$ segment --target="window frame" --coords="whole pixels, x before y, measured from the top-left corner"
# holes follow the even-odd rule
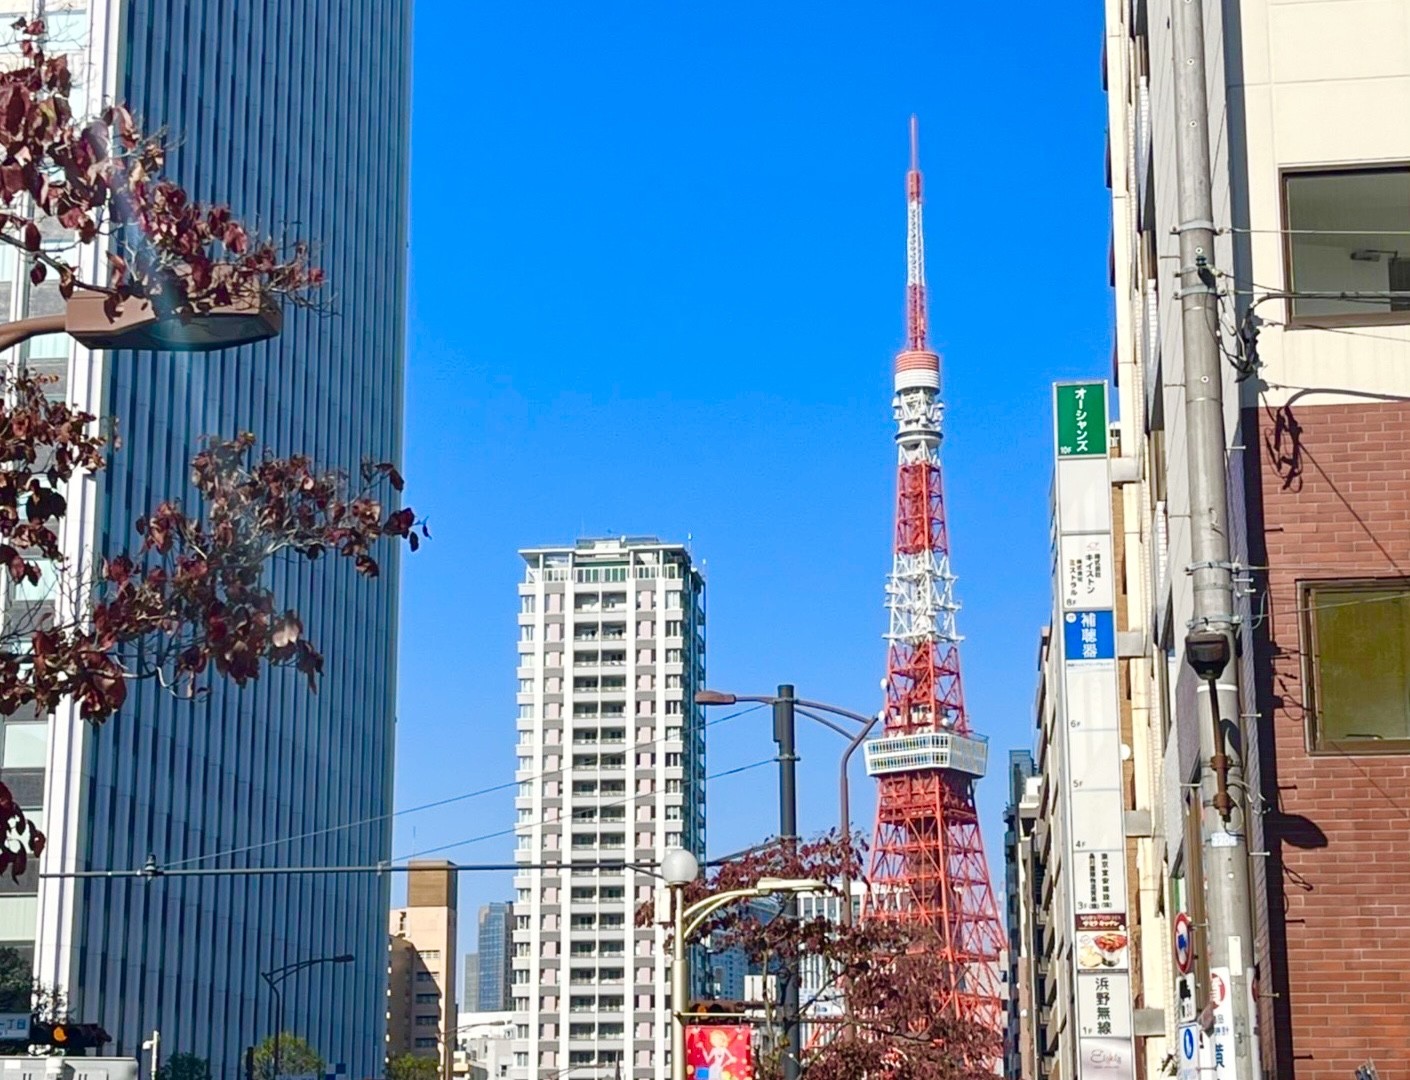
[[[1347,742],[1321,738],[1319,721],[1321,692],[1319,653],[1314,598],[1318,590],[1381,592],[1399,590],[1404,591],[1406,603],[1410,603],[1410,577],[1370,578],[1369,577],[1305,579],[1297,582],[1302,685],[1304,706],[1304,745],[1309,756],[1381,756],[1410,754],[1410,735],[1403,739],[1360,739]],[[1410,667],[1405,677],[1410,683]]]
[[[1288,180],[1295,177],[1318,176],[1332,178],[1371,172],[1403,172],[1410,175],[1410,159],[1320,166],[1301,166],[1280,169],[1278,175],[1278,193],[1282,248],[1285,327],[1291,330],[1365,326],[1410,325],[1410,310],[1316,315],[1296,315],[1294,309],[1293,239],[1288,192]]]

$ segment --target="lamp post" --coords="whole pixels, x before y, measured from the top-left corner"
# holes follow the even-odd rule
[[[699,875],[699,863],[691,853],[674,847],[665,853],[661,866],[662,875],[670,891],[673,924],[672,973],[672,1080],[687,1080],[685,1069],[685,1015],[689,978],[686,944],[717,910],[739,900],[781,894],[796,896],[800,894],[826,892],[830,887],[827,883],[811,879],[762,878],[751,888],[731,890],[706,897],[687,908],[684,902],[684,891]]]
[[[849,743],[841,756],[839,774],[839,834],[850,845],[851,838],[849,765],[852,756],[880,722],[882,714],[868,716],[830,704],[792,696],[792,686],[780,686],[780,695],[742,695],[706,689],[695,693],[695,703],[704,706],[733,705],[739,702],[754,702],[776,706],[785,701],[782,692],[786,689],[796,711],[848,739]],[[841,913],[843,925],[852,925],[850,874],[842,882],[844,896]],[[855,734],[819,713],[825,713],[862,725]]]
[[[798,712],[848,739],[849,743],[840,758],[839,775],[839,837],[851,848],[850,787],[849,765],[852,755],[867,738],[881,719],[882,713],[868,716],[826,703],[796,697],[792,684],[780,684],[777,695],[742,695],[705,689],[696,693],[695,702],[702,706],[733,705],[739,702],[755,702],[772,706],[774,713],[774,736],[780,751],[780,839],[793,850],[796,846],[796,786],[793,775],[797,759],[794,744],[794,712]],[[795,959],[788,970],[783,1005],[788,1050],[783,1061],[784,1080],[797,1080],[801,1073],[800,1049],[802,1021],[799,997],[801,976],[799,965]],[[845,928],[853,924],[851,875],[844,861],[840,906],[840,921]],[[861,725],[855,734],[823,715],[823,712]],[[791,898],[782,915],[797,922],[797,900]]]
[[[315,966],[326,964],[343,964],[352,963],[355,958],[351,953],[339,955],[305,959],[280,966],[265,972],[261,972],[261,976],[270,988],[272,996],[273,1038],[272,1059],[273,1068],[271,1080],[278,1080],[280,1065],[280,1041],[282,1026],[282,998],[278,984],[291,975]]]

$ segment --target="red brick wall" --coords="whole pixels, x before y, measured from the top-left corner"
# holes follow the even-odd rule
[[[1263,724],[1261,758],[1267,813],[1270,932],[1275,964],[1264,990],[1275,992],[1277,1076],[1309,1080],[1351,1080],[1357,1067],[1374,1060],[1383,1078],[1410,1076],[1410,878],[1410,755],[1309,755],[1304,725],[1298,581],[1316,578],[1410,576],[1410,403],[1355,402],[1350,404],[1301,406],[1246,417],[1245,430],[1260,432],[1263,555],[1269,570],[1254,580],[1266,585],[1266,619],[1257,630]]]

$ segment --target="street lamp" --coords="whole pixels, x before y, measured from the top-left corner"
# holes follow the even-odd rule
[[[789,695],[740,695],[707,689],[696,692],[694,701],[701,706],[734,705],[739,702],[754,702],[776,706],[788,702],[809,718],[850,740],[840,759],[839,782],[839,834],[850,845],[851,835],[849,766],[851,757],[864,742],[882,718],[881,713],[868,716],[827,703],[792,697],[792,686],[781,686],[779,691],[788,690]],[[841,914],[844,926],[852,923],[850,880],[845,877],[842,883],[845,896]],[[856,734],[817,713],[826,713],[862,725]]]
[[[795,895],[826,892],[831,888],[826,882],[810,879],[760,878],[754,887],[731,890],[706,897],[687,907],[684,903],[684,890],[698,878],[699,862],[688,850],[673,848],[666,851],[661,864],[661,872],[670,892],[673,921],[672,981],[672,1080],[686,1080],[685,1063],[685,1015],[689,978],[686,944],[718,910],[739,900],[781,894]]]
[[[881,719],[881,714],[867,716],[826,703],[796,698],[792,684],[780,684],[777,695],[742,695],[706,689],[697,692],[694,701],[701,706],[733,705],[739,702],[754,702],[771,705],[774,713],[774,737],[779,749],[780,783],[780,840],[793,851],[797,843],[795,711],[849,739],[849,744],[840,758],[839,795],[839,834],[850,850],[851,838],[849,765],[851,757]],[[797,1080],[802,1073],[799,1053],[801,1037],[800,970],[796,958],[786,970],[782,1005],[788,1046],[783,1062],[784,1080]],[[852,925],[851,875],[844,860],[840,916],[843,926]],[[784,919],[796,922],[798,915],[796,898],[789,897],[781,914]],[[827,713],[862,725],[855,734],[822,714]]]
[[[272,1080],[278,1080],[280,1065],[280,1039],[282,1028],[282,998],[278,986],[285,978],[312,967],[324,964],[343,964],[352,963],[356,958],[351,954],[306,959],[290,963],[261,973],[261,976],[270,988],[272,994],[273,1040],[272,1056],[273,1060]]]
[[[267,297],[255,295],[232,295],[231,301],[180,315],[159,315],[146,298],[129,297],[110,307],[111,296],[103,292],[79,290],[65,302],[64,312],[24,319],[0,325],[0,351],[45,334],[66,333],[90,349],[122,349],[203,352],[253,343],[276,336],[282,328],[282,313]]]

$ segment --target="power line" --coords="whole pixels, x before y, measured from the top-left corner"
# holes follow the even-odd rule
[[[405,864],[379,863],[372,864],[282,867],[246,867],[164,868],[150,859],[147,865],[138,869],[57,871],[41,872],[38,877],[52,879],[142,879],[149,881],[171,878],[286,875],[291,876],[405,873],[415,868]],[[656,863],[619,860],[601,861],[571,861],[525,864],[519,863],[494,863],[450,864],[444,868],[457,873],[503,872],[526,869],[552,870],[570,868],[606,871],[633,869],[650,870]]]
[[[225,858],[318,837],[341,831],[359,828],[406,815],[436,808],[518,787],[521,783],[529,783],[564,773],[566,767],[553,770],[547,770],[522,779],[518,779],[455,795],[416,806],[342,824],[290,836],[260,842],[218,852],[188,857],[168,864],[173,868],[210,860]],[[755,704],[734,712],[707,720],[702,727],[708,728],[739,717],[762,708],[762,704]],[[640,747],[652,746],[666,739],[662,737],[635,744]]]
[[[1282,321],[1268,319],[1260,317],[1260,323],[1265,326],[1270,326],[1284,329],[1311,330],[1369,339],[1391,342],[1410,346],[1410,338],[1363,332],[1349,327],[1338,327],[1315,325],[1306,325],[1294,326]]]
[[[150,857],[142,868],[123,869],[40,872],[39,878],[121,879],[138,878],[150,880],[166,877],[243,876],[386,873],[400,873],[414,869],[406,862],[392,861],[373,864],[278,867],[222,867],[190,868],[178,863],[168,867],[157,863],[154,857]],[[569,859],[552,862],[525,863],[521,862],[462,864],[451,864],[449,868],[455,872],[502,872],[528,870],[555,870],[567,868],[607,870],[629,868],[643,869],[653,867],[654,863],[622,860],[582,861]],[[519,827],[512,828],[467,839],[398,858],[409,859],[511,833]],[[706,776],[707,781],[743,773],[773,763],[774,758],[767,758]],[[636,795],[626,801],[634,801],[642,795]]]
[[[495,838],[511,835],[526,827],[531,827],[539,822],[516,822],[513,826],[455,842],[421,850],[399,858],[412,859]],[[767,758],[709,775],[705,779],[711,781],[753,770],[773,763],[775,758]],[[616,801],[596,804],[601,809],[628,805],[648,796],[654,797],[655,791],[649,792],[637,792]],[[565,823],[559,809],[559,817],[541,824],[552,825]],[[624,821],[607,823],[627,825],[634,822]],[[572,825],[571,818],[566,823]]]
[[[1219,231],[1228,233],[1253,235],[1262,234],[1285,235],[1346,236],[1410,236],[1410,230],[1392,230],[1380,228],[1354,229],[1311,229],[1265,228],[1256,229],[1231,226],[1227,226]]]

